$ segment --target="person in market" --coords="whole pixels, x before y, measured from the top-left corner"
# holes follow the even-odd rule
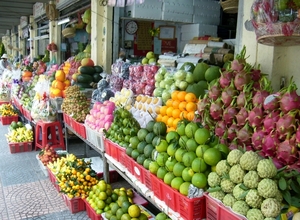
[[[0,76],[2,75],[5,69],[11,70],[12,69],[12,65],[10,61],[9,62],[7,54],[3,54],[1,57],[0,64]]]

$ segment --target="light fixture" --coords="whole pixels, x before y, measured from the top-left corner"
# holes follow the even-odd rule
[[[58,21],[58,25],[61,25],[66,23],[70,21],[70,18],[68,17],[66,18],[65,18],[61,20]]]

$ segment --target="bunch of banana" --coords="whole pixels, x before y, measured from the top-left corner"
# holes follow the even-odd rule
[[[15,143],[28,142],[32,142],[33,140],[33,131],[30,129],[25,128],[27,127],[20,127],[10,131],[9,133],[5,135],[9,143]]]

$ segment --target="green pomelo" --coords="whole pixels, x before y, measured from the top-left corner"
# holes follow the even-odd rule
[[[165,162],[168,160],[169,156],[166,152],[159,152],[157,156],[156,161],[159,166],[165,166]]]
[[[154,120],[150,120],[146,125],[146,129],[150,132],[154,131],[153,130],[153,127],[155,123],[155,121]]]
[[[131,156],[131,154],[133,150],[133,148],[131,147],[127,147],[126,150],[126,154],[129,156]]]
[[[162,139],[161,139],[158,145],[155,146],[155,149],[159,152],[166,152],[168,147],[168,144],[166,140]]]
[[[192,181],[191,181],[193,185],[197,187],[202,189],[206,187],[207,185],[207,178],[205,174],[203,173],[195,173],[192,178]]]
[[[165,135],[166,133],[167,127],[165,123],[163,122],[155,122],[154,126],[153,127],[153,132],[157,135]]]
[[[180,70],[184,70],[189,72],[193,72],[195,68],[195,65],[193,63],[189,62],[185,62],[180,68]]]
[[[213,147],[217,149],[221,152],[222,158],[222,159],[226,159],[228,154],[229,154],[230,150],[228,146],[224,144],[218,143],[220,144],[218,144]]]
[[[148,130],[144,128],[142,128],[138,131],[137,136],[140,141],[144,141],[146,137],[147,133],[148,135]]]
[[[183,148],[178,148],[175,153],[175,158],[178,162],[182,162],[183,155],[187,152],[187,150]]]
[[[175,164],[177,163],[177,160],[173,157],[169,157],[167,161],[165,162],[165,166],[168,171],[172,172]]]
[[[216,66],[210,66],[205,72],[205,80],[208,82],[210,82],[214,80],[215,79],[219,78],[221,73],[220,72],[220,67]]]
[[[194,174],[194,172],[190,167],[186,167],[182,172],[182,179],[187,182],[190,182],[191,181]]]
[[[132,137],[131,137],[129,141],[130,142],[130,146],[135,149],[136,149],[140,141],[138,137],[136,136]]]
[[[171,187],[174,189],[179,190],[180,186],[184,181],[182,178],[183,177],[175,177],[171,182]]]
[[[147,134],[145,138],[145,141],[149,144],[151,144],[153,140],[156,135],[152,132],[151,132]]]
[[[179,147],[178,143],[171,143],[167,148],[167,152],[169,156],[174,156],[176,151],[178,148]]]
[[[190,151],[185,153],[184,154],[182,158],[182,160],[183,164],[187,167],[190,167],[192,164],[193,160],[197,157],[195,152]]]
[[[222,158],[221,152],[218,149],[214,148],[211,148],[207,149],[204,153],[203,158],[206,164],[210,165],[211,166],[215,166]]]
[[[150,158],[151,156],[151,152],[152,154],[153,149],[155,149],[152,144],[147,144],[144,148],[144,152],[143,152],[146,158]]]
[[[187,151],[191,151],[195,152],[198,146],[198,143],[194,140],[196,139],[191,138],[187,140],[186,143],[186,147]]]
[[[131,157],[135,160],[136,160],[140,153],[139,153],[137,149],[133,149],[131,153]]]
[[[159,167],[159,166],[156,161],[151,161],[149,165],[149,170],[151,173],[156,175],[157,171]]]
[[[194,159],[192,163],[191,168],[192,168],[194,172],[203,172],[207,170],[207,165],[204,160],[203,158],[198,158],[198,157]]]
[[[173,172],[175,176],[180,177],[182,176],[182,172],[185,168],[184,164],[179,162],[178,162],[174,165],[173,170]]]
[[[171,181],[176,177],[173,172],[170,172],[166,173],[163,180],[165,184],[166,183],[167,185],[171,185]]]
[[[138,144],[137,149],[140,154],[143,154],[144,153],[144,149],[147,144],[147,142],[146,141],[142,141]]]
[[[197,157],[202,158],[203,158],[204,152],[211,147],[208,145],[199,145],[196,149],[196,153]]]
[[[162,180],[164,179],[164,177],[168,172],[165,167],[159,167],[156,174],[157,177]]]
[[[146,158],[143,163],[143,167],[148,170],[149,170],[149,166],[152,160],[150,158]]]
[[[194,136],[195,140],[198,144],[204,144],[209,141],[210,137],[211,137],[210,132],[208,129],[204,128],[198,128],[195,132]]]
[[[177,132],[180,136],[184,136],[185,134],[185,126],[186,126],[184,121],[179,121],[177,125],[176,132],[177,130]]]
[[[212,135],[210,138],[210,140],[208,144],[210,147],[214,147],[216,145],[220,143],[219,137],[215,135]]]
[[[185,182],[181,184],[179,190],[180,193],[186,196],[188,195],[189,188],[191,184],[190,182]]]
[[[185,136],[181,136],[179,139],[179,146],[183,148],[186,148],[186,142],[187,142],[189,138],[188,137],[184,135]]]
[[[179,135],[176,131],[171,131],[167,133],[166,137],[166,141],[170,144],[171,142],[175,142],[178,141],[180,136]]]
[[[193,72],[193,77],[195,82],[199,82],[201,80],[205,80],[205,74],[206,70],[209,68],[209,65],[203,62],[199,62],[201,63],[197,63]]]
[[[155,148],[156,144],[157,146],[160,141],[160,137],[159,136],[155,136],[152,141],[152,144]]]
[[[199,127],[198,126],[195,122],[191,122],[187,124],[185,128],[185,135],[189,138],[193,138],[194,136],[194,134]]]
[[[151,158],[153,161],[157,161],[156,160],[158,153],[156,149],[153,149],[151,154]]]
[[[159,213],[155,216],[155,220],[166,220],[168,217],[165,213],[161,212]]]
[[[146,159],[145,155],[144,154],[140,154],[137,158],[136,160],[138,164],[143,165],[143,164]]]

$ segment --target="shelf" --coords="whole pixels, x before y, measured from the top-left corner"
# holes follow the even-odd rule
[[[104,152],[102,152],[96,147],[91,143],[85,139],[76,132],[75,132],[73,128],[68,125],[69,124],[64,123],[66,129],[68,129],[84,142],[86,143],[86,145],[91,147],[92,148],[98,153],[99,153],[101,158],[103,162],[103,177],[106,182],[109,183],[109,167],[106,158],[104,154]],[[65,133],[66,149],[68,152],[68,132],[66,131]],[[87,155],[86,149],[88,148],[86,147],[85,151],[85,155]]]
[[[126,167],[124,167],[121,163],[117,161],[109,155],[105,154],[106,159],[108,164],[116,170],[127,182],[131,185],[142,195],[151,203],[157,208],[163,212],[167,213],[171,219],[178,220],[182,220],[184,219],[180,217],[180,214],[171,209],[162,201],[155,196],[154,195],[153,191],[149,189],[142,183],[132,174],[128,171]]]

